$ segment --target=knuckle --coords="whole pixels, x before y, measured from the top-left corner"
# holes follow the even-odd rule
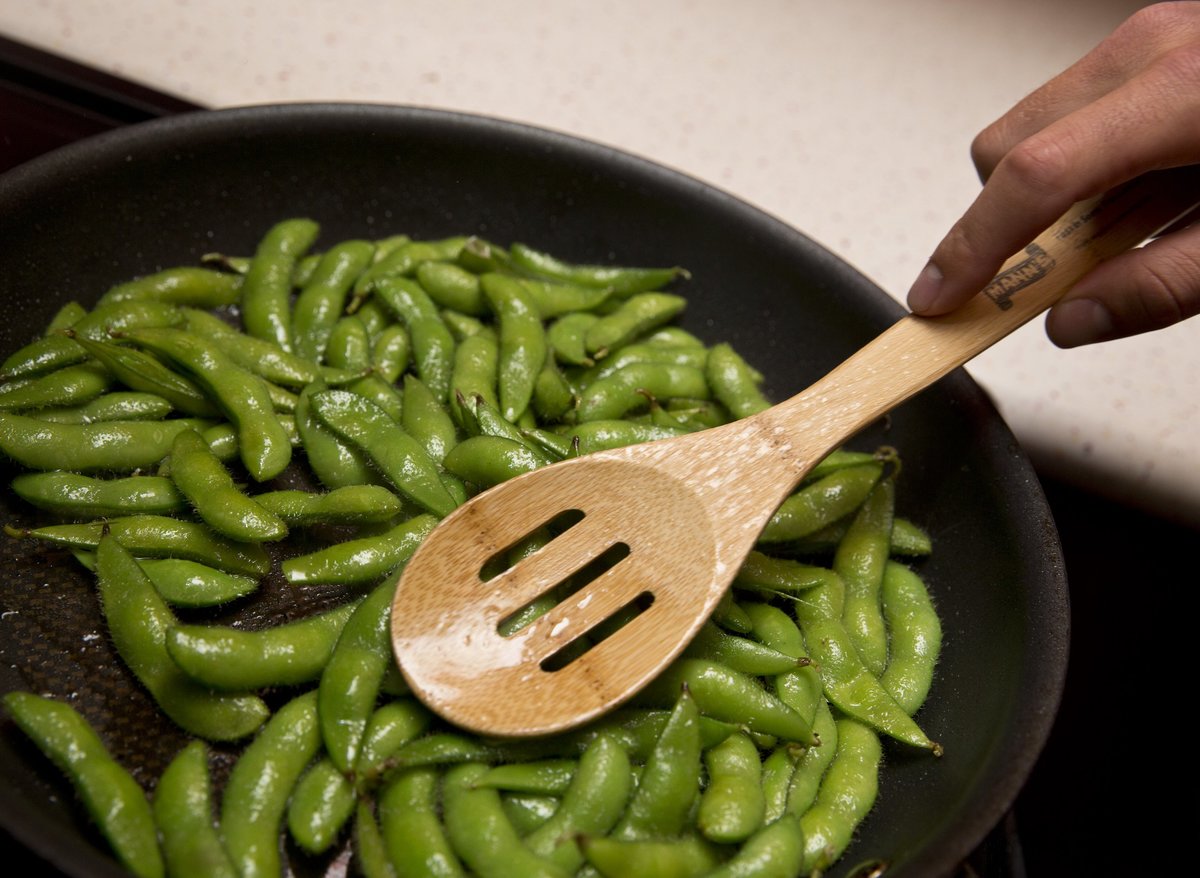
[[[1139,260],[1135,286],[1139,293],[1139,322],[1155,329],[1173,325],[1200,311],[1200,255],[1181,248],[1172,248],[1169,253],[1159,252],[1155,257]]]
[[[1200,28],[1200,18],[1195,3],[1183,2],[1160,2],[1143,7],[1132,14],[1114,31],[1113,38],[1135,45],[1153,44],[1174,38],[1184,30],[1192,30]]]
[[[1002,160],[1006,173],[1010,174],[1021,188],[1031,190],[1034,195],[1052,195],[1063,189],[1063,181],[1068,178],[1073,162],[1069,139],[1061,135],[1051,137],[1039,133],[1032,136],[1013,147]]]

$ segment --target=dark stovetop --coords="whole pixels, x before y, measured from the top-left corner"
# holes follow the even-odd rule
[[[1173,832],[1169,815],[1184,811],[1163,801],[1162,788],[1193,788],[1197,773],[1179,757],[1191,751],[1176,701],[1159,701],[1156,686],[1188,686],[1184,650],[1189,641],[1188,621],[1200,603],[1195,563],[1200,531],[1110,501],[1098,493],[1041,476],[1060,531],[1072,598],[1071,662],[1062,707],[1046,749],[1010,815],[962,867],[961,878],[983,878],[1124,873],[1149,874],[1154,850],[1171,856],[1171,840],[1187,836]],[[0,172],[61,145],[126,124],[195,109],[196,105],[0,37]],[[47,869],[0,832],[0,856],[21,874],[45,874]],[[1178,726],[1180,743],[1171,747],[1171,729]]]

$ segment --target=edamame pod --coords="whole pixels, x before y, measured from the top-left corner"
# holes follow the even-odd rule
[[[833,569],[841,578],[845,588],[845,600],[842,613],[842,620],[851,642],[867,669],[877,677],[882,674],[888,663],[888,636],[882,613],[881,590],[885,567],[888,561],[894,512],[895,480],[894,474],[880,481],[858,511],[834,555]]]
[[[522,842],[505,815],[497,791],[484,788],[475,788],[473,782],[487,770],[486,766],[474,763],[467,763],[448,769],[444,780],[443,815],[447,836],[455,852],[467,867],[482,878],[566,878],[569,872],[530,851]]]
[[[199,683],[216,690],[247,691],[270,687],[297,685],[319,679],[347,620],[360,603],[360,599],[295,621],[257,630],[202,624],[179,625],[166,632],[166,650],[180,670]]]
[[[890,636],[891,654],[888,666],[880,677],[880,683],[906,712],[912,715],[920,708],[931,686],[941,643],[941,625],[925,584],[917,574],[902,564],[889,561],[885,570],[882,585],[883,610]]]
[[[276,224],[262,238],[247,270],[242,284],[240,302],[244,325],[250,335],[276,343],[285,351],[292,350],[290,299],[292,288],[292,275],[298,261],[315,241],[320,228],[315,222],[305,219],[290,219]]]
[[[67,704],[26,692],[14,691],[4,695],[4,703],[10,715],[22,730],[54,764],[68,776],[88,811],[123,865],[140,878],[162,878],[164,871],[152,811],[144,793],[132,776],[114,760],[99,737],[83,717]]]
[[[356,799],[353,785],[333,764],[327,756],[312,763],[297,782],[288,802],[287,811],[287,824],[289,833],[295,842],[307,853],[316,855],[326,852],[337,839],[339,832],[355,811]]]
[[[154,791],[153,812],[160,837],[168,876],[178,878],[199,874],[213,878],[236,878],[237,873],[225,850],[213,818],[207,748],[202,741],[194,740],[184,747],[168,766],[159,779]]]
[[[352,285],[370,263],[375,250],[374,245],[367,241],[347,240],[330,247],[321,257],[313,273],[297,297],[292,310],[292,335],[296,354],[314,362],[320,362],[324,356],[331,330],[342,313]]]
[[[310,399],[312,410],[322,423],[363,452],[400,492],[439,517],[444,517],[457,506],[455,499],[444,487],[436,464],[423,447],[376,405],[348,391],[329,390],[314,394]]]
[[[135,476],[107,479],[60,471],[23,473],[14,477],[11,484],[14,493],[33,505],[59,514],[86,518],[132,514],[168,514],[187,509],[187,501],[170,479],[158,476]]]
[[[720,744],[704,752],[704,762],[707,770],[708,784],[702,792],[697,817],[697,825],[701,833],[711,841],[730,844],[740,842],[750,837],[762,825],[765,808],[765,801],[762,788],[762,768],[757,747],[746,734],[738,732],[730,736]]]
[[[180,266],[171,268],[116,285],[103,294],[97,302],[97,307],[128,300],[148,300],[178,305],[207,308],[218,308],[236,304],[240,298],[243,279],[240,275],[192,266]]]
[[[379,794],[379,820],[387,852],[399,878],[461,878],[465,873],[447,838],[439,816],[437,798],[439,775],[435,768],[422,767],[408,769],[394,775]]]
[[[187,332],[170,328],[130,330],[123,334],[132,342],[172,361],[184,369],[228,416],[237,430],[240,458],[253,478],[261,482],[279,475],[291,459],[291,443],[275,414],[269,391],[262,379],[237,365],[208,340]]]
[[[279,708],[234,763],[223,792],[221,806],[221,827],[226,849],[242,878],[278,878],[282,869],[279,840],[288,799],[303,770],[319,751],[321,740],[318,722],[316,692],[306,692]]]
[[[482,288],[491,310],[496,316],[499,326],[498,380],[500,409],[504,417],[511,422],[516,422],[531,402],[537,377],[546,359],[548,350],[544,331],[536,303],[516,279],[491,272],[481,278]]]
[[[524,838],[525,845],[536,854],[551,860],[571,874],[583,864],[584,858],[576,840],[579,834],[602,835],[611,830],[624,811],[632,786],[632,773],[627,753],[610,737],[602,734],[584,751],[573,779],[554,815],[536,830]]]
[[[838,736],[837,753],[821,783],[814,806],[799,818],[800,832],[804,842],[803,871],[823,870],[841,855],[849,843],[855,829],[873,805],[878,791],[878,772],[882,754],[879,738],[869,727],[852,719],[838,720]]]
[[[172,445],[170,473],[172,481],[188,499],[201,519],[217,532],[240,542],[264,542],[282,539],[288,532],[287,524],[242,491],[199,433],[191,430],[179,432]]]
[[[620,839],[639,839],[676,836],[683,831],[700,788],[701,743],[698,708],[687,687],[676,686],[675,691],[679,693],[669,719],[647,760],[638,785],[623,816],[613,831],[613,837]]]
[[[75,472],[122,471],[150,468],[167,456],[176,435],[183,430],[208,428],[209,422],[181,418],[162,421],[116,421],[87,424],[59,424],[21,415],[0,412],[0,452],[31,470],[57,470],[67,459]]]
[[[215,741],[237,740],[255,731],[267,717],[268,709],[261,699],[251,694],[218,694],[190,680],[172,661],[166,649],[166,633],[179,623],[133,558],[112,535],[100,539],[97,551],[97,576],[99,593],[110,636],[121,658],[152,696],[166,715],[183,729],[199,737]]]

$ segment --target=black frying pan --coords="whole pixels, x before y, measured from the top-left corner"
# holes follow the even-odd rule
[[[420,238],[472,232],[499,242],[520,240],[570,259],[687,266],[694,276],[683,288],[691,303],[682,324],[711,342],[727,339],[767,374],[767,390],[778,400],[804,387],[899,317],[899,306],[850,267],[788,226],[707,185],[617,151],[548,132],[478,117],[385,106],[295,105],[197,113],[135,126],[59,150],[0,177],[0,274],[6,319],[0,323],[0,354],[5,355],[38,334],[58,306],[72,298],[89,305],[112,283],[171,265],[193,262],[210,249],[249,254],[264,230],[283,216],[308,215],[322,222],[322,242],[403,231]],[[1056,530],[1028,460],[984,394],[961,370],[907,404],[854,444],[866,450],[886,441],[904,454],[899,511],[930,529],[936,552],[920,569],[934,591],[946,631],[936,687],[919,720],[947,752],[940,761],[889,745],[879,801],[835,875],[867,856],[893,860],[892,877],[946,874],[979,843],[1012,803],[1048,735],[1064,681],[1069,625],[1066,587]],[[107,646],[88,578],[63,554],[7,539],[1,542],[0,675],[4,689],[29,688],[71,697],[149,787],[184,739],[158,716]],[[120,874],[95,834],[81,819],[68,787],[7,721],[0,728],[0,818],[9,832],[71,875]],[[282,589],[269,587],[260,602],[238,612],[276,619],[298,611]],[[0,497],[4,520],[31,520],[31,511],[8,493]],[[11,478],[12,467],[0,461],[0,477]]]

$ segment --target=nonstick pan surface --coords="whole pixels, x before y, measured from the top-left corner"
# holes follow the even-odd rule
[[[322,223],[321,243],[404,232],[420,239],[471,233],[499,242],[522,241],[571,260],[686,266],[693,276],[679,288],[690,300],[681,324],[711,343],[728,340],[767,376],[766,389],[777,401],[802,389],[898,318],[899,305],[845,263],[787,225],[701,182],[606,147],[493,119],[412,108],[333,104],[272,106],[195,113],[134,126],[61,149],[0,177],[0,272],[5,318],[0,324],[0,355],[36,337],[59,306],[72,298],[90,306],[111,284],[168,266],[194,263],[207,251],[249,254],[266,228],[287,216],[308,216]],[[944,648],[932,695],[918,719],[946,751],[940,760],[889,745],[878,802],[834,876],[869,856],[892,860],[891,876],[934,876],[950,872],[1001,819],[1030,771],[1052,725],[1065,674],[1069,620],[1066,584],[1054,523],[1029,462],[984,392],[960,369],[860,436],[852,448],[894,445],[904,457],[898,511],[930,531],[936,550],[918,569],[930,585],[944,623]],[[159,716],[116,657],[104,633],[90,579],[67,554],[7,538],[0,542],[0,683],[66,697],[96,725],[118,758],[149,788],[185,738]],[[64,783],[7,719],[0,723],[0,820],[12,835],[71,876],[121,874]],[[241,621],[277,622],[313,608],[273,581],[258,599],[234,612]],[[33,521],[34,512],[5,490],[0,497],[5,522]],[[0,476],[7,481],[17,470],[0,461]],[[320,864],[298,863],[299,872],[321,872]]]

